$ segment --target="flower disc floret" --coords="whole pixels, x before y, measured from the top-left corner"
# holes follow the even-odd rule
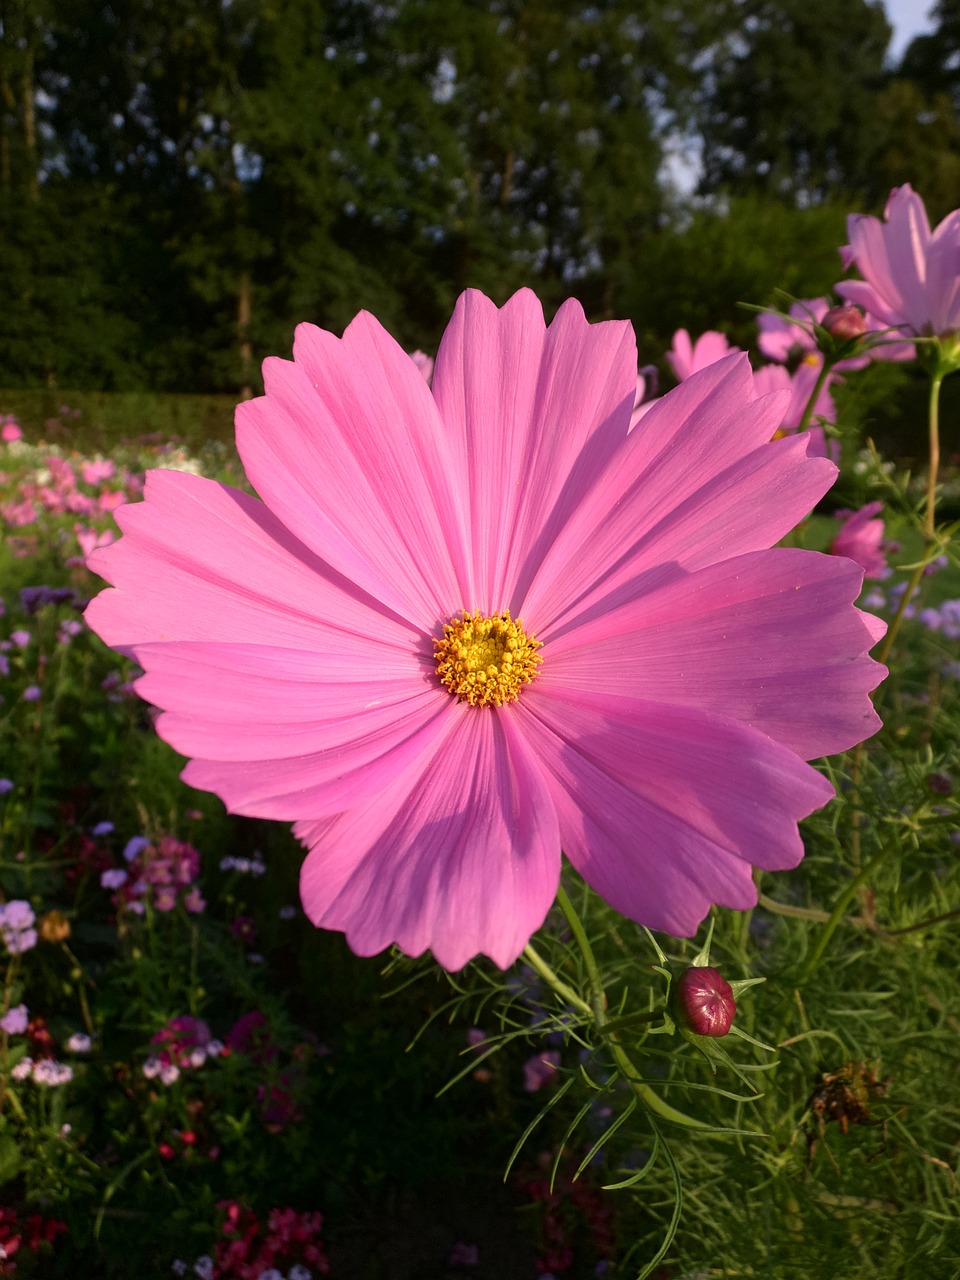
[[[433,639],[437,673],[443,685],[460,700],[475,706],[500,705],[517,700],[522,686],[533,681],[542,659],[538,652],[542,643],[524,630],[522,619],[512,620],[509,610],[487,617],[478,612],[471,613],[465,610],[461,616],[444,625],[442,638]]]

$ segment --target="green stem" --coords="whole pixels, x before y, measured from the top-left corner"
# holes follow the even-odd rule
[[[924,526],[925,537],[930,541],[934,540],[935,532],[936,492],[940,455],[939,432],[939,401],[940,389],[944,375],[943,371],[938,369],[931,378],[929,405],[929,459],[926,508]]]
[[[555,974],[528,943],[524,953],[532,965],[561,997],[592,1018],[598,1032],[606,1041],[621,1072],[637,1096],[649,1110],[668,1122],[690,1129],[712,1131],[711,1126],[672,1107],[640,1079],[640,1073],[622,1044],[616,1031],[609,1028],[606,1016],[607,1002],[601,974],[582,923],[562,885],[558,891],[558,902],[581,952],[590,988],[590,1004],[586,1002]]]
[[[864,865],[862,869],[848,884],[839,896],[827,921],[794,984],[798,988],[802,987],[810,977],[818,965],[836,930],[843,921],[846,910],[856,895],[858,890],[867,880],[877,866],[899,846],[896,840],[892,840],[885,845]]]
[[[529,942],[524,949],[523,956],[531,966],[541,977],[564,1001],[588,1016],[592,1018],[595,1014],[590,1005],[585,1001],[567,984],[561,979],[532,946]]]
[[[580,949],[587,972],[590,990],[590,1003],[598,1029],[604,1026],[607,1001],[602,978],[583,925],[562,885],[558,889],[558,902]]]
[[[797,428],[798,435],[809,427],[814,411],[817,399],[832,369],[832,364],[824,359],[814,386],[808,400]]]
[[[940,388],[945,374],[938,369],[931,377],[929,404],[929,459],[926,504],[922,531],[929,548],[928,555],[914,569],[884,640],[876,655],[878,662],[886,662],[906,611],[922,579],[927,565],[933,557],[936,541],[936,493],[940,455],[939,432],[939,404]]]

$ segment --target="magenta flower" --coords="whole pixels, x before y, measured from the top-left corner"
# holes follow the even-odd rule
[[[878,517],[883,508],[882,502],[875,501],[867,504],[858,511],[844,511],[835,513],[844,523],[830,546],[830,554],[848,557],[862,567],[866,577],[883,579],[890,575],[885,555],[890,546],[884,541],[884,521]]]
[[[120,511],[123,538],[93,554],[95,569],[115,585],[90,603],[87,620],[107,642],[133,654],[145,672],[137,691],[161,709],[157,731],[190,759],[184,781],[219,794],[233,812],[291,821],[309,851],[300,877],[304,909],[317,926],[342,930],[360,955],[394,944],[455,970],[481,951],[506,968],[543,921],[557,891],[561,851],[619,912],[669,933],[692,934],[712,902],[743,909],[757,902],[751,867],[792,868],[804,854],[796,821],[831,799],[831,784],[803,761],[848,748],[879,726],[867,694],[884,672],[868,655],[884,624],[854,608],[863,572],[840,558],[770,547],[812,508],[837,474],[829,460],[808,457],[806,438],[770,441],[782,418],[783,397],[755,398],[746,356],[717,363],[662,398],[629,434],[637,377],[636,341],[627,322],[588,324],[577,302],[565,303],[548,329],[535,296],[522,290],[501,309],[473,290],[461,296],[440,348],[431,390],[403,349],[365,312],[339,338],[308,324],[298,328],[293,360],[265,362],[266,395],[238,407],[237,446],[262,502],[214,481],[180,472],[150,472],[143,502]]]
[[[861,306],[882,324],[900,329],[907,336],[947,336],[960,330],[960,209],[950,213],[932,233],[923,200],[906,184],[891,191],[884,213],[885,222],[871,216],[849,215],[847,226],[850,243],[841,249],[845,267],[856,266],[865,280],[840,282],[835,291],[849,301]]]
[[[726,336],[717,331],[708,331],[703,334],[693,344],[687,329],[679,329],[674,333],[672,346],[665,356],[678,380],[683,381],[695,373],[740,350],[730,345]]]

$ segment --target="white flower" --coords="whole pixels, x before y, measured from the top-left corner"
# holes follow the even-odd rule
[[[85,1054],[90,1052],[92,1045],[91,1037],[87,1034],[78,1032],[71,1035],[65,1044],[68,1051],[79,1054]]]
[[[44,1059],[34,1064],[32,1071],[32,1079],[37,1084],[52,1088],[68,1083],[73,1079],[73,1069],[52,1059]]]
[[[163,1085],[168,1086],[176,1082],[180,1075],[180,1068],[175,1064],[171,1063],[161,1067],[159,1073],[159,1077]]]
[[[214,1266],[213,1259],[207,1255],[203,1255],[194,1262],[193,1269],[196,1275],[202,1280],[213,1280],[213,1270]]]
[[[157,1076],[161,1072],[162,1065],[159,1059],[155,1056],[150,1056],[144,1063],[142,1069],[144,1075],[147,1079],[151,1079]]]
[[[20,1060],[13,1068],[11,1072],[12,1078],[17,1081],[22,1081],[29,1077],[33,1068],[34,1063],[32,1058],[28,1056]]]

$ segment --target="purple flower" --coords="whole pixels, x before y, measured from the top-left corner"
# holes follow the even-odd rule
[[[7,794],[14,789],[14,784],[12,780],[5,778],[0,778],[0,795]]]
[[[27,702],[34,702],[40,700],[42,696],[42,690],[40,686],[34,685],[30,685],[24,688],[22,695],[23,700]]]
[[[129,877],[127,871],[121,868],[111,868],[101,872],[100,883],[102,888],[114,890],[126,883]]]
[[[22,1003],[9,1009],[0,1020],[0,1029],[10,1035],[18,1035],[24,1032],[28,1024],[28,1011],[26,1006]]]

